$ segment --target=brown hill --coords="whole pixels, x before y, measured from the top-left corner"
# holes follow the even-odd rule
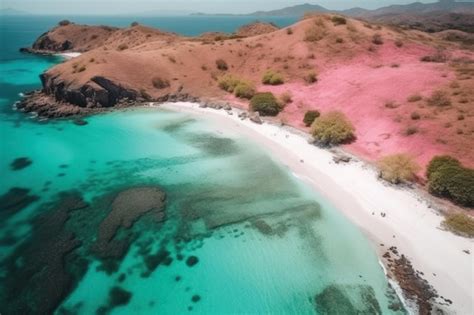
[[[277,95],[290,93],[292,100],[278,117],[284,122],[304,130],[302,119],[306,110],[315,109],[322,111],[341,110],[352,120],[357,130],[357,141],[347,148],[369,159],[375,159],[385,154],[406,151],[414,154],[423,165],[435,154],[448,153],[460,158],[466,165],[473,165],[474,155],[468,144],[474,141],[474,60],[472,52],[460,50],[460,46],[419,31],[406,31],[396,28],[369,24],[365,22],[332,15],[319,15],[301,21],[287,28],[255,36],[217,40],[210,38],[187,38],[140,26],[113,31],[94,45],[75,38],[76,30],[69,35],[70,25],[58,27],[46,35],[51,39],[71,40],[73,46],[89,50],[80,56],[50,69],[42,76],[44,91],[20,105],[26,110],[36,111],[43,115],[54,116],[88,112],[98,109],[139,101],[209,100],[214,99],[227,100],[246,109],[248,102],[237,98],[219,88],[218,79],[227,74],[252,82],[259,91],[270,91]],[[450,106],[440,107],[429,105],[426,100],[437,90],[444,90],[450,100]],[[274,87],[261,84],[262,75],[269,70],[280,73],[285,83]]]

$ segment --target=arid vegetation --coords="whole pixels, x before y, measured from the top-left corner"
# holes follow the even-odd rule
[[[474,170],[463,166],[461,164],[458,160],[448,156],[437,156],[432,159],[427,168],[428,188],[430,193],[437,196],[447,198],[460,205],[468,207],[474,207]]]
[[[227,74],[219,78],[218,83],[220,88],[230,93],[234,93],[236,97],[250,99],[253,97],[256,91],[255,87],[252,82],[245,80],[239,78],[231,74]]]
[[[474,237],[474,219],[468,215],[461,213],[456,213],[447,215],[442,225],[447,229],[457,234],[464,236],[470,237]]]
[[[333,111],[324,114],[314,120],[313,124],[311,126],[311,133],[314,138],[319,144],[326,145],[335,145],[340,144],[347,143],[355,139],[355,129],[351,122],[347,118],[342,112]]]
[[[279,85],[284,83],[284,79],[282,75],[278,72],[276,72],[272,70],[267,70],[269,71],[266,71],[262,78],[262,83],[268,85]]]
[[[384,157],[378,161],[379,177],[391,183],[396,184],[411,182],[415,180],[417,172],[421,169],[420,167],[412,157],[406,154],[395,154]]]
[[[263,116],[276,116],[284,107],[281,105],[273,94],[269,92],[264,93],[256,93],[250,101],[250,109],[253,111],[258,113]]]
[[[316,118],[317,118],[320,116],[320,112],[316,110],[310,110],[305,113],[303,121],[306,127],[308,127],[312,125]]]

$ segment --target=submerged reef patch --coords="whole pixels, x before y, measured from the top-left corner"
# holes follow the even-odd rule
[[[10,165],[11,170],[16,171],[21,170],[29,166],[33,163],[33,161],[27,157],[22,157],[14,159]]]

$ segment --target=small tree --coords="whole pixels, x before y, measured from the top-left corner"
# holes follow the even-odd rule
[[[266,71],[262,78],[262,83],[268,85],[279,85],[284,83],[284,79],[282,75],[279,73],[272,70],[267,70],[269,71]]]
[[[408,155],[404,154],[395,154],[384,157],[378,161],[379,172],[379,176],[383,179],[391,183],[396,184],[407,182],[413,182],[416,178],[416,173],[420,170],[420,166],[415,162],[413,158]]]
[[[315,120],[317,118],[320,116],[320,112],[316,110],[310,110],[305,113],[305,115],[303,121],[306,127],[308,127],[312,125],[312,124]]]
[[[234,90],[235,96],[241,98],[250,99],[254,96],[256,92],[255,88],[251,82],[241,81],[236,85],[236,86]]]
[[[428,185],[429,192],[434,195],[447,198],[460,205],[468,207],[474,207],[474,170],[461,165],[458,160],[448,156],[437,156],[430,162],[427,169]]]
[[[251,110],[257,112],[263,116],[276,116],[282,110],[282,106],[279,103],[276,98],[273,94],[269,92],[263,93],[256,93],[252,98],[250,102],[250,106]]]
[[[334,111],[322,115],[314,121],[311,127],[311,132],[316,141],[324,145],[335,145],[350,142],[355,138],[354,133],[355,129],[350,121],[346,117],[342,112]]]

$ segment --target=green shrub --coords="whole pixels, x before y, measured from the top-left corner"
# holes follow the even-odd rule
[[[219,87],[224,90],[230,93],[234,93],[237,97],[241,98],[245,98],[249,99],[253,97],[256,91],[254,86],[251,82],[243,80],[230,74],[228,74],[219,78],[218,83]]]
[[[333,16],[331,19],[334,25],[336,26],[341,25],[345,25],[347,23],[346,18],[345,18],[341,16]]]
[[[316,141],[324,145],[333,145],[350,142],[355,138],[354,133],[355,130],[352,124],[346,117],[342,112],[332,111],[318,117],[313,123],[311,127],[311,132]]]
[[[317,118],[320,116],[320,112],[316,110],[310,110],[305,113],[305,115],[303,121],[306,127],[308,127],[312,125],[312,124],[315,120]]]
[[[159,77],[154,77],[152,80],[152,85],[157,89],[163,89],[169,87],[170,85],[169,81],[161,78]]]
[[[235,89],[236,86],[240,83],[240,79],[230,74],[228,74],[223,76],[218,79],[218,84],[220,88],[230,93],[233,93]]]
[[[226,62],[222,59],[217,59],[216,61],[216,65],[217,69],[222,70],[220,71],[224,71],[228,70],[228,66]]]
[[[262,83],[268,85],[279,85],[284,83],[284,79],[282,75],[279,73],[271,70],[267,70],[269,71],[265,72],[262,78]]]
[[[282,109],[281,105],[273,94],[269,92],[263,93],[256,93],[252,98],[250,102],[250,106],[251,110],[257,112],[263,116],[276,116]]]
[[[460,167],[461,163],[456,159],[450,156],[446,155],[442,155],[440,156],[436,156],[432,158],[427,167],[426,174],[426,176],[429,180],[433,173],[437,171],[441,168],[447,166],[453,166]]]
[[[292,35],[293,33],[293,29],[290,27],[286,29],[287,36],[288,35]]]
[[[443,226],[448,229],[456,233],[461,235],[470,237],[474,237],[474,219],[468,215],[461,213],[454,213],[456,214],[451,214],[446,217],[444,223],[443,221]]]
[[[383,179],[391,183],[396,184],[407,182],[413,182],[416,178],[416,173],[420,170],[420,166],[415,162],[413,158],[408,155],[404,154],[395,154],[384,157],[379,160],[378,164],[379,172],[379,176]]]
[[[474,207],[474,169],[464,167],[455,159],[448,156],[436,156],[429,164],[427,169],[428,185],[429,192],[434,195],[447,198],[460,205],[468,207]]]
[[[130,26],[133,27],[140,25],[139,24],[139,23],[135,21],[133,22],[132,22]]]
[[[76,71],[80,72],[84,72],[86,70],[86,66],[82,66]]]
[[[241,98],[250,99],[255,95],[256,91],[254,86],[251,82],[241,81],[235,86],[234,92],[235,96]]]
[[[451,105],[451,101],[449,95],[445,92],[438,90],[439,91],[434,91],[431,96],[427,100],[427,104],[430,106],[442,107],[446,107]]]

